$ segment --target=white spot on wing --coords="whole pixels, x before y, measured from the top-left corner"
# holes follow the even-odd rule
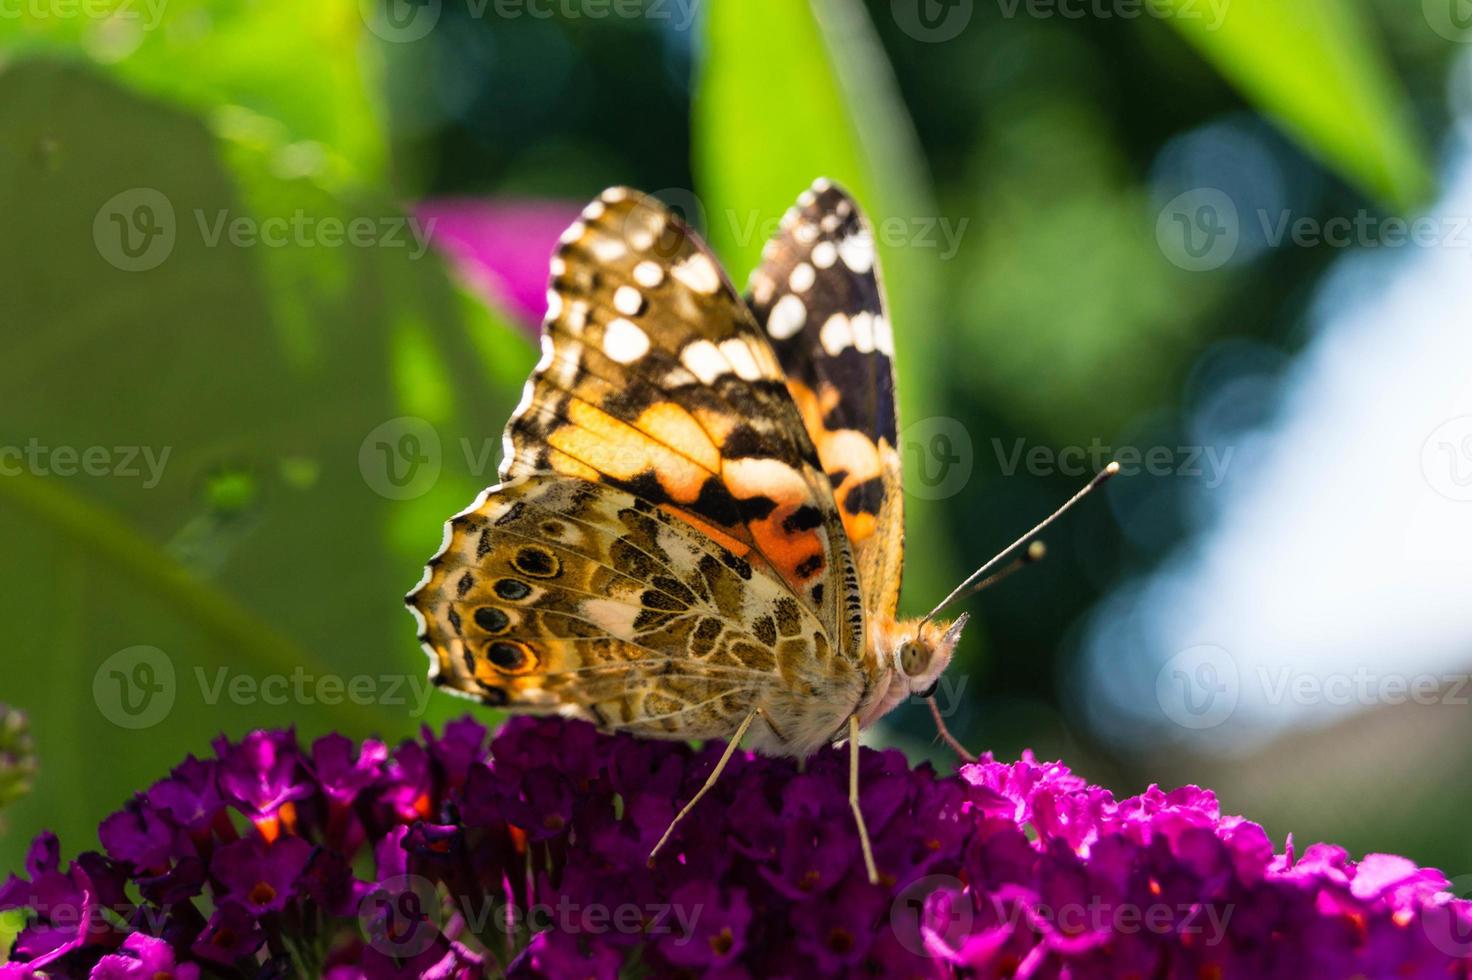
[[[573,302],[568,311],[566,319],[566,325],[570,333],[575,336],[581,335],[587,324],[590,310],[587,301],[578,300]]]
[[[825,351],[831,356],[837,356],[845,349],[853,345],[854,338],[848,317],[842,313],[834,313],[824,324],[820,331],[820,342]]]
[[[681,353],[681,363],[703,384],[712,384],[716,378],[730,371],[730,365],[713,343],[707,340],[700,340],[688,344]]]
[[[872,312],[864,311],[854,315],[850,320],[850,326],[853,338],[853,346],[862,353],[872,353],[875,347],[874,318]]]
[[[627,247],[624,242],[617,238],[606,236],[599,236],[589,243],[589,248],[596,260],[601,263],[610,264],[622,259],[627,252]]]
[[[665,277],[663,268],[657,262],[645,260],[636,265],[633,271],[633,278],[638,285],[651,289],[656,287],[663,283]]]
[[[566,388],[571,386],[576,380],[583,349],[581,342],[571,340],[563,356],[556,358],[549,366],[548,372],[559,386]]]
[[[876,349],[887,356],[893,357],[895,352],[892,326],[885,316],[877,315],[874,320],[874,339]]]
[[[605,354],[618,363],[628,364],[640,358],[649,350],[650,342],[646,333],[630,321],[622,318],[617,318],[608,323],[604,330],[603,345]]]
[[[795,266],[789,278],[789,286],[795,292],[803,292],[812,287],[816,280],[816,271],[810,263],[802,262]]]
[[[798,296],[787,293],[773,307],[769,315],[767,325],[769,334],[776,339],[785,340],[797,334],[805,324],[807,316],[807,308]]]
[[[614,305],[617,311],[627,316],[636,316],[642,312],[644,307],[644,299],[641,293],[636,288],[629,286],[620,286],[616,292],[614,298]]]
[[[838,259],[838,250],[832,241],[824,241],[819,243],[813,248],[812,255],[813,264],[820,269],[827,269],[832,267]]]
[[[602,598],[586,599],[581,605],[579,612],[583,618],[597,626],[611,636],[626,640],[632,640],[636,634],[634,623],[640,611],[640,607],[631,603]]]
[[[875,257],[873,237],[865,233],[850,235],[837,246],[843,262],[853,271],[861,274],[869,273],[873,269]]]
[[[757,305],[764,305],[770,302],[775,289],[775,282],[765,273],[759,269],[753,272],[750,281],[750,290],[752,298]]]
[[[744,380],[751,381],[757,380],[762,377],[762,373],[747,343],[740,339],[734,338],[721,342],[720,347],[720,352],[730,364],[737,375]]]
[[[702,253],[697,253],[672,269],[672,275],[691,290],[706,295],[714,295],[719,291],[721,284],[720,274],[709,257]]]
[[[573,244],[580,240],[585,234],[587,229],[585,224],[581,221],[576,221],[565,230],[559,240],[564,244]]]

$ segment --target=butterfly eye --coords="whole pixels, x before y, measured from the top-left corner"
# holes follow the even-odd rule
[[[939,685],[939,679],[929,685],[925,690],[918,692],[917,697],[924,699],[929,699],[935,695]]]
[[[899,649],[898,656],[898,664],[901,671],[906,677],[914,677],[923,673],[929,663],[929,650],[913,640],[903,642]]]

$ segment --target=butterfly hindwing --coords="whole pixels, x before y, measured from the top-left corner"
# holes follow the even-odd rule
[[[751,277],[749,303],[775,349],[790,391],[829,478],[861,578],[864,605],[870,616],[895,617],[902,572],[904,517],[893,360],[893,333],[886,313],[873,232],[852,197],[832,183],[821,179],[800,197],[765,250],[762,263]]]
[[[421,640],[430,651],[436,683],[510,710],[560,713],[640,736],[687,738],[726,737],[757,704],[788,720],[790,731],[760,730],[757,740],[774,751],[809,751],[839,728],[864,688],[860,669],[831,646],[824,624],[794,598],[785,583],[752,565],[684,520],[610,484],[545,473],[521,476],[488,491],[472,507],[449,522],[445,544],[408,602],[421,623]]]

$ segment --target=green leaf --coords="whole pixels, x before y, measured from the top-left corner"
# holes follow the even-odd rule
[[[707,6],[693,120],[695,168],[711,241],[738,281],[758,263],[762,246],[799,193],[821,175],[842,184],[861,202],[876,230],[897,346],[902,425],[943,413],[938,394],[936,362],[945,341],[933,328],[940,255],[921,232],[940,217],[926,180],[917,140],[866,12],[855,0],[720,0]],[[909,563],[907,595],[920,597],[916,607],[943,594],[954,575],[936,507],[912,496],[907,518],[909,549],[926,560]],[[906,451],[907,465],[918,457]]]
[[[465,704],[428,692],[425,659],[401,600],[441,540],[441,524],[494,478],[498,432],[534,356],[518,331],[467,300],[392,201],[370,194],[340,195],[311,179],[280,177],[274,152],[243,135],[219,139],[196,119],[68,64],[22,62],[0,74],[0,207],[14,233],[0,240],[5,412],[0,417],[0,535],[10,573],[0,599],[0,644],[9,653],[5,700],[29,714],[40,765],[35,790],[5,812],[12,835],[0,842],[0,866],[18,867],[26,840],[42,826],[54,827],[74,850],[91,845],[99,819],[218,733],[294,724],[305,739],[330,729],[396,738]],[[136,728],[113,694],[159,689],[161,715]]]
[[[252,117],[278,150],[271,164],[277,174],[303,174],[328,182],[369,182],[385,174],[387,159],[383,108],[374,97],[379,64],[357,0],[250,0],[87,0],[74,16],[60,16],[47,5],[18,4],[15,17],[0,17],[0,61],[39,55],[85,62],[135,90],[212,116],[212,120],[238,126],[241,117]],[[105,8],[112,16],[96,15]]]
[[[1327,165],[1389,205],[1406,209],[1421,202],[1430,189],[1430,170],[1406,95],[1391,71],[1361,3],[1344,0],[1235,0],[1221,4],[1203,4],[1198,0],[1160,0],[1166,18],[1234,84]]]

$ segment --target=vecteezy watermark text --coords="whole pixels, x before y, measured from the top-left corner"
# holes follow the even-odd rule
[[[459,3],[469,19],[512,21],[523,19],[576,21],[637,20],[658,21],[682,33],[692,27],[704,0],[413,0],[359,0],[360,15],[371,33],[390,43],[411,43],[427,37],[440,21],[448,4]]]
[[[196,208],[191,211],[193,228],[203,247],[268,248],[376,248],[405,250],[410,259],[420,259],[427,250],[436,219],[421,220],[413,215],[354,216],[314,215],[299,207],[288,214],[261,216],[236,214],[225,208],[210,210]],[[181,230],[172,201],[158,189],[142,187],[125,190],[104,202],[93,218],[93,237],[99,256],[122,271],[139,272],[157,268],[172,254]]]
[[[1240,211],[1232,197],[1218,188],[1194,188],[1174,197],[1157,215],[1156,230],[1158,246],[1170,262],[1189,271],[1208,271],[1222,268],[1246,251],[1243,244],[1250,243],[1253,249],[1294,247],[1343,249],[1472,248],[1472,215],[1446,214],[1409,216],[1380,214],[1363,209],[1350,214],[1323,216],[1299,214],[1290,209]]]
[[[553,929],[566,935],[672,936],[673,945],[682,946],[692,941],[704,907],[702,903],[628,902],[616,905],[578,902],[564,893],[553,903],[536,903],[525,906],[493,898],[449,895],[428,879],[415,875],[399,875],[379,882],[359,901],[358,920],[369,945],[383,954],[403,958],[417,956],[437,941],[447,917],[456,916],[475,934],[524,932],[534,934]]]
[[[1002,476],[1011,476],[1021,471],[1033,476],[1061,476],[1080,477],[1099,472],[1112,461],[1117,462],[1123,475],[1175,476],[1201,479],[1205,487],[1214,489],[1223,483],[1236,447],[1190,445],[1141,447],[1133,446],[1111,446],[1096,438],[1087,446],[1078,445],[1059,448],[1041,445],[1028,446],[1025,439],[1017,438],[1009,448],[1002,439],[994,438],[990,441]]]
[[[112,446],[95,445],[82,447],[67,445],[49,445],[32,436],[24,445],[0,445],[0,477],[12,477],[27,474],[38,476],[74,477],[79,475],[141,480],[144,489],[154,489],[162,479],[172,448],[128,445]]]
[[[1218,644],[1199,644],[1176,653],[1164,663],[1157,674],[1156,699],[1166,719],[1183,728],[1201,730],[1216,728],[1228,721],[1235,713],[1246,690],[1255,688],[1258,703],[1270,707],[1346,707],[1472,705],[1472,676],[1464,672],[1433,672],[1407,673],[1377,670],[1363,665],[1347,670],[1307,670],[1287,663],[1257,664],[1251,672],[1243,670],[1233,654]]]
[[[0,0],[0,21],[26,19],[34,21],[83,19],[96,21],[117,19],[139,22],[143,30],[153,30],[160,23],[168,0]]]
[[[401,709],[413,718],[425,715],[434,687],[425,672],[340,675],[332,672],[315,673],[299,665],[288,673],[253,674],[225,666],[210,668],[194,666],[191,675],[199,702],[211,706],[227,703],[236,705],[297,706],[383,705]],[[103,661],[93,675],[93,700],[104,717],[122,729],[139,730],[153,727],[167,718],[183,692],[173,658],[155,646],[141,645],[120,650]]]
[[[1217,31],[1226,19],[1232,0],[996,0],[998,9],[1004,18],[1062,19],[1133,20],[1148,18],[1164,20],[1202,21],[1206,30]]]

